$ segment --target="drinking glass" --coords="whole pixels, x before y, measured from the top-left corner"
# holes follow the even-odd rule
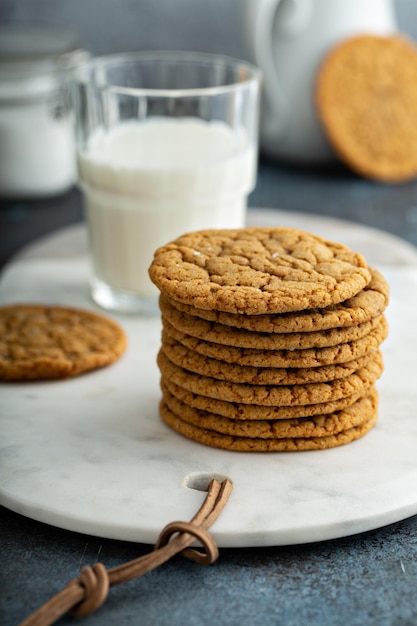
[[[248,194],[253,190],[256,181],[260,79],[260,71],[246,62],[217,55],[186,52],[139,52],[94,58],[75,70],[73,85],[79,187],[82,191],[92,264],[91,292],[94,301],[105,309],[129,313],[151,313],[157,311],[157,291],[147,275],[156,248],[186,232],[209,228],[236,228],[244,226]]]

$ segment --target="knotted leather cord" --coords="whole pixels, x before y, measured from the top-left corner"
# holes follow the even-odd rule
[[[190,522],[172,522],[161,531],[153,552],[108,570],[102,563],[83,567],[79,577],[70,581],[63,589],[21,622],[20,626],[50,626],[67,612],[76,617],[83,617],[97,610],[106,600],[110,587],[136,578],[149,572],[179,553],[200,564],[207,565],[213,563],[218,557],[217,545],[207,530],[219,516],[227,503],[232,489],[232,484],[227,478],[221,483],[214,479],[209,484],[206,497],[202,505]],[[202,544],[205,552],[189,547],[196,539]]]

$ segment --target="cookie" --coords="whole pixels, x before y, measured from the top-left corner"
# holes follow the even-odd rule
[[[320,237],[296,229],[286,228],[253,228],[226,230],[208,230],[188,233],[156,250],[149,272],[150,278],[163,294],[171,299],[202,309],[223,311],[227,313],[253,315],[283,313],[333,305],[357,295],[371,281],[371,273],[363,256],[338,243],[329,242]]]
[[[312,368],[287,368],[253,367],[235,364],[207,357],[191,350],[163,332],[162,337],[162,350],[171,362],[194,373],[208,376],[216,379],[239,383],[246,383],[256,385],[286,385],[325,382],[346,377],[367,364],[370,357],[368,354],[348,362],[337,365],[330,365]]]
[[[233,436],[267,439],[276,439],[300,437],[321,437],[329,435],[333,435],[358,425],[373,415],[376,409],[378,395],[374,386],[370,391],[346,409],[333,413],[303,418],[298,418],[274,420],[235,420],[217,415],[213,413],[192,408],[175,398],[163,384],[162,389],[164,401],[169,410],[183,421],[198,427]]]
[[[381,316],[377,327],[360,339],[331,347],[325,348],[297,350],[275,350],[245,349],[227,346],[195,338],[176,329],[167,320],[163,319],[163,327],[167,334],[189,348],[207,357],[241,365],[257,367],[298,368],[307,368],[344,363],[374,351],[388,335],[388,327],[385,317]]]
[[[338,400],[308,405],[276,406],[266,406],[245,404],[225,401],[207,397],[189,391],[177,385],[170,380],[163,378],[161,384],[165,385],[174,396],[189,406],[199,409],[204,410],[237,420],[267,420],[286,419],[298,417],[309,417],[315,415],[322,415],[339,411],[351,405],[364,395],[368,390],[347,396]]]
[[[171,380],[176,384],[194,393],[216,399],[234,403],[276,406],[307,405],[332,401],[366,390],[381,376],[383,369],[383,361],[381,352],[377,351],[365,366],[345,378],[324,383],[318,383],[294,385],[251,385],[218,380],[199,374],[195,374],[176,365],[169,360],[161,349],[156,359],[163,378]]]
[[[184,421],[171,411],[162,399],[160,406],[160,414],[163,421],[172,429],[184,436],[195,441],[208,446],[232,451],[249,452],[263,452],[323,450],[347,444],[362,437],[370,431],[377,421],[377,409],[370,418],[366,419],[360,424],[336,434],[315,437],[271,438],[263,438],[241,437],[221,433],[191,424]]]
[[[360,175],[377,180],[398,183],[414,178],[417,174],[417,48],[412,41],[401,35],[382,36],[366,34],[346,39],[327,53],[317,74],[316,91],[317,109],[324,131],[335,151],[343,162]]]
[[[371,281],[355,296],[336,305],[332,305],[325,308],[271,315],[253,315],[226,313],[221,311],[201,309],[173,300],[168,299],[161,294],[160,303],[161,309],[167,299],[170,305],[191,316],[204,319],[216,323],[252,331],[266,333],[278,333],[309,332],[358,325],[380,315],[388,305],[389,297],[389,285],[381,273],[374,268],[370,268],[371,274]]]
[[[193,337],[214,343],[225,345],[229,347],[269,350],[301,350],[305,349],[330,347],[362,338],[378,326],[381,316],[376,317],[357,325],[344,328],[332,328],[324,330],[309,332],[279,333],[263,333],[227,326],[189,315],[175,308],[165,299],[160,302],[162,317],[178,330]]]
[[[124,331],[116,322],[99,314],[85,310],[54,306],[17,304],[0,308],[0,380],[8,381],[52,379],[60,379],[77,375],[83,372],[109,365],[118,359],[126,349],[127,341]]]

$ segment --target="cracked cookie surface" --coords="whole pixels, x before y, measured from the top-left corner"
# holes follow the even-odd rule
[[[319,237],[297,229],[285,228],[252,228],[233,230],[210,230],[188,233],[156,250],[149,272],[151,279],[161,292],[172,299],[201,309],[216,310],[236,314],[254,315],[289,312],[328,306],[339,303],[358,294],[371,280],[371,273],[363,256],[338,243],[329,242]]]
[[[56,379],[74,376],[84,372],[111,364],[119,358],[126,349],[127,341],[124,331],[115,321],[94,312],[58,306],[30,305],[17,304],[0,308],[0,380],[6,381]]]

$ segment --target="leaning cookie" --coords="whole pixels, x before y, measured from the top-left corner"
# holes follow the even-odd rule
[[[75,376],[81,373],[109,365],[118,359],[126,349],[127,339],[123,330],[115,321],[91,311],[66,307],[55,306],[17,304],[0,308],[0,380],[9,381],[60,379]]]
[[[391,182],[402,182],[417,176],[417,48],[412,41],[401,35],[382,36],[371,33],[350,38],[338,44],[326,54],[317,75],[316,96],[317,109],[325,134],[342,161],[358,174],[373,179]]]

